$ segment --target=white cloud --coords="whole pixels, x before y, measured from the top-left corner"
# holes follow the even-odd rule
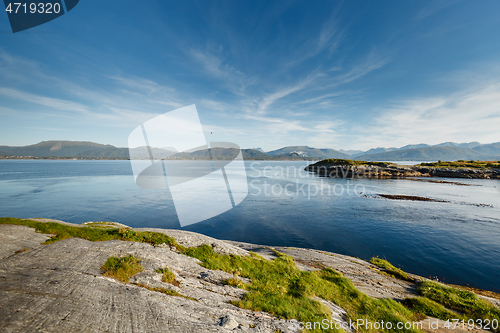
[[[165,91],[169,92],[173,92],[176,90],[170,87],[163,86],[151,80],[139,77],[127,78],[115,76],[110,76],[111,79],[122,85],[130,88],[135,91],[144,93],[148,95],[151,95],[155,93]]]
[[[40,105],[65,111],[82,112],[84,113],[88,111],[86,106],[78,103],[66,100],[46,97],[25,92],[13,89],[0,87],[0,94],[10,98],[19,100]]]
[[[430,2],[420,10],[417,12],[416,19],[418,21],[426,18],[436,13],[457,2],[456,0],[434,0]]]
[[[307,60],[313,58],[326,51],[331,55],[336,51],[338,46],[342,42],[344,33],[339,27],[340,18],[338,16],[339,5],[332,13],[328,20],[324,22],[316,38],[307,39],[305,43],[297,48],[291,60],[285,64],[285,68],[287,68],[298,65]]]
[[[324,48],[328,48],[333,53],[342,39],[343,32],[340,32],[339,25],[338,11],[340,7],[339,5],[336,10],[332,12],[330,19],[324,23],[320,32],[317,43],[317,53],[321,52]]]
[[[201,102],[203,105],[210,109],[219,111],[223,111],[232,110],[234,107],[230,104],[224,102],[212,100],[213,99],[203,99]]]
[[[373,125],[355,127],[354,131],[360,133],[360,137],[356,140],[355,147],[367,148],[377,146],[402,146],[408,144],[420,143],[435,144],[448,141],[462,142],[477,141],[485,143],[500,141],[499,129],[500,125],[500,82],[488,84],[478,88],[460,91],[446,96],[407,99],[395,102],[393,107],[381,110]]]
[[[225,84],[227,89],[238,95],[243,95],[246,88],[256,82],[255,78],[251,78],[244,74],[244,73],[225,62],[222,56],[213,53],[222,53],[222,47],[219,46],[216,50],[210,50],[215,48],[213,47],[209,48],[209,50],[204,52],[196,49],[191,49],[189,55],[197,62],[202,65],[203,69],[208,75],[221,81]]]
[[[309,131],[311,130],[301,125],[300,126],[300,121],[296,120],[288,120],[281,118],[276,118],[270,117],[249,115],[245,115],[244,118],[246,119],[253,120],[270,124],[266,126],[265,125],[266,131],[273,133],[286,133],[292,131]]]
[[[278,100],[296,92],[303,90],[319,77],[323,76],[323,73],[313,72],[301,81],[295,84],[281,89],[264,97],[257,103],[257,107],[256,114],[260,115],[265,114],[270,106]]]
[[[377,69],[381,68],[385,65],[390,61],[390,57],[386,55],[373,51],[369,53],[364,61],[356,65],[350,70],[347,73],[339,75],[337,78],[337,84],[344,84],[358,79]]]

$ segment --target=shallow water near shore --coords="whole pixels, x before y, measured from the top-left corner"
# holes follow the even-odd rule
[[[500,180],[434,179],[464,183],[479,186],[460,186],[452,184],[398,179],[337,179],[320,177],[302,170],[308,162],[292,162],[246,161],[249,195],[240,205],[214,218],[182,228],[218,238],[268,245],[313,248],[368,259],[378,255],[409,272],[428,277],[435,277],[446,281],[500,292]],[[44,217],[79,223],[90,221],[117,221],[133,227],[180,228],[169,190],[146,190],[135,185],[129,161],[0,160],[0,215],[25,218]],[[369,197],[378,194],[407,195],[450,201],[446,203],[391,200]],[[489,206],[475,206],[482,203]]]

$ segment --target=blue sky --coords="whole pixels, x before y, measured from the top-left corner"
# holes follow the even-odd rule
[[[6,13],[0,16],[0,145],[24,145],[46,140],[85,140],[125,147],[129,133],[137,126],[157,115],[191,104],[196,104],[208,140],[233,142],[245,148],[258,147],[269,150],[288,145],[307,145],[320,148],[366,149],[383,146],[387,147],[418,143],[436,144],[444,141],[489,143],[500,141],[500,1],[281,1],[277,2],[263,1],[173,1],[83,0],[70,12],[55,20],[29,30],[12,34]]]

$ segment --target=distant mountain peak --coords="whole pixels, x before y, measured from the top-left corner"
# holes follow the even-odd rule
[[[474,142],[464,143],[446,142],[436,145],[437,146],[447,146],[452,147],[469,148],[474,148],[482,145],[479,142],[475,141]]]
[[[267,152],[267,154],[274,156],[278,155],[291,154],[296,154],[303,157],[325,158],[350,158],[350,155],[333,149],[327,148],[312,148],[308,146],[288,146],[282,148]]]

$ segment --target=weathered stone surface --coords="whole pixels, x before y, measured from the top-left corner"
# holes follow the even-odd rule
[[[247,291],[222,284],[221,280],[234,277],[226,272],[209,270],[200,266],[198,260],[178,253],[169,247],[157,247],[142,243],[119,241],[91,242],[81,239],[68,239],[47,245],[39,245],[49,236],[36,233],[33,229],[22,226],[0,225],[0,238],[5,259],[0,259],[0,328],[5,332],[273,332],[295,332],[289,322],[275,318],[267,313],[244,310],[231,305],[229,301],[241,298]],[[314,250],[276,246],[276,250],[292,256],[300,269],[311,270],[330,267],[344,274],[363,292],[374,297],[400,299],[415,296],[414,285],[379,273],[381,269],[362,260],[337,254]],[[165,233],[175,238],[184,246],[213,245],[221,253],[247,255],[249,251],[254,251],[268,259],[276,257],[269,247],[245,243],[219,240],[191,232],[175,230],[147,229]],[[122,256],[131,254],[141,259],[143,271],[130,279],[130,283],[125,284],[104,276],[100,268],[109,256]],[[333,303],[317,299],[330,309],[333,322],[346,322],[346,312]],[[178,286],[162,282],[161,275],[155,271],[166,266],[175,273]],[[138,285],[154,288],[174,290],[185,297],[167,295],[158,291],[151,291]],[[32,249],[25,252],[13,254],[24,248]],[[244,283],[250,281],[239,277]]]
[[[42,242],[44,242],[52,236],[49,235],[36,233],[34,229],[25,226],[0,224],[0,258],[7,257],[13,255],[18,251],[22,251],[26,249],[32,249],[40,247]]]
[[[229,330],[232,330],[239,326],[238,322],[237,322],[233,316],[229,315],[226,316],[221,319],[221,326]]]
[[[273,332],[277,330],[291,332],[286,321],[276,319],[267,314],[240,309],[227,302],[241,297],[245,291],[220,284],[221,279],[233,276],[224,272],[208,270],[198,265],[198,260],[174,252],[170,250],[141,243],[119,241],[93,242],[73,238],[47,245],[0,260],[0,326],[3,332],[201,332],[230,332],[229,328],[220,326],[221,319],[230,313],[237,322],[240,332]],[[121,256],[131,254],[141,259],[144,271],[132,278],[131,283],[125,284],[103,276],[100,268],[109,256]],[[161,275],[154,270],[167,266],[175,272],[180,283],[179,288],[161,281]],[[196,300],[167,295],[140,287],[133,283],[138,283],[157,288],[174,289],[185,296],[191,297]]]

